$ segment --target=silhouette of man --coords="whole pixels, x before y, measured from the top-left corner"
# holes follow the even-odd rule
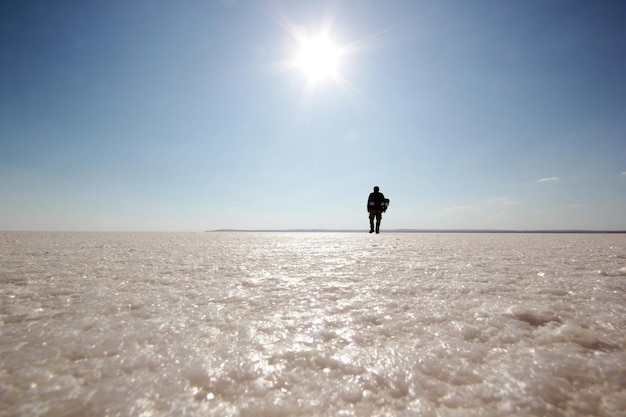
[[[380,193],[378,186],[375,186],[372,193],[369,194],[367,205],[367,209],[369,216],[370,229],[369,233],[373,233],[375,231],[378,235],[382,218],[382,214],[386,209],[386,203],[387,201],[382,193]],[[374,219],[376,219],[376,223],[374,227]]]

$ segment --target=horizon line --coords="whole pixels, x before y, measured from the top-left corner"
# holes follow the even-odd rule
[[[401,228],[399,229],[388,229],[383,233],[512,233],[517,233],[521,234],[528,233],[539,234],[543,233],[548,234],[567,234],[626,234],[626,230],[581,229],[413,229]],[[243,232],[266,233],[276,232],[295,233],[368,233],[368,230],[362,229],[329,229],[315,228],[309,229],[303,228],[281,229],[230,229],[225,229],[206,230],[205,232]]]

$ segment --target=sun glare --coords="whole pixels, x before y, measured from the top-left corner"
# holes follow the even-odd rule
[[[336,75],[338,69],[339,51],[326,36],[315,39],[307,39],[302,41],[300,53],[297,62],[297,66],[301,68],[310,80],[315,81],[328,77],[332,77]]]
[[[370,37],[360,41],[345,42],[330,35],[340,32],[345,38],[345,32],[335,27],[336,17],[333,8],[329,6],[325,11],[324,17],[315,29],[297,24],[284,9],[272,2],[268,7],[268,13],[290,37],[285,56],[275,64],[278,72],[289,71],[297,71],[305,82],[302,91],[302,105],[309,107],[316,92],[332,91],[325,88],[334,86],[351,99],[370,101],[365,95],[351,84],[347,77],[346,70],[354,69],[354,63],[350,61],[350,57],[366,48]]]

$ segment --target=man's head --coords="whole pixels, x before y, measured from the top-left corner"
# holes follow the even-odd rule
[[[379,187],[378,186],[374,186],[374,192],[379,192]]]

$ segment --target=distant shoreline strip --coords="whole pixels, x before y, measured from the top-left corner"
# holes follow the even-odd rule
[[[527,230],[473,229],[390,229],[383,232],[386,233],[450,233],[503,234],[626,234],[626,230],[532,230]],[[215,230],[208,230],[205,232],[238,232],[261,233],[350,233],[367,233],[367,230],[358,229],[217,229]]]

